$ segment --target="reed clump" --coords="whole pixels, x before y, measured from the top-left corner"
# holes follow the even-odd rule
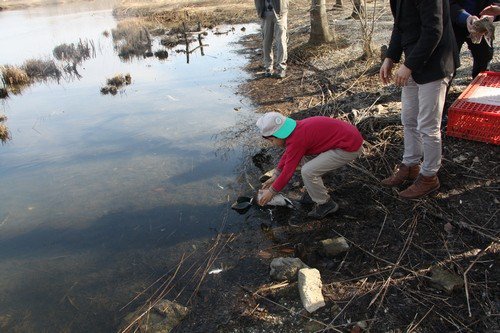
[[[118,92],[118,89],[125,85],[130,85],[131,83],[131,75],[129,74],[118,74],[111,78],[107,79],[107,85],[101,88],[101,90],[100,90],[102,94],[109,94],[107,93],[114,95]]]
[[[10,132],[8,128],[5,124],[1,123],[0,124],[0,142],[3,144],[7,142],[7,141],[11,139]]]
[[[34,79],[45,80],[50,78],[58,80],[62,75],[60,70],[57,66],[53,60],[30,59],[23,64],[22,68],[26,73],[30,79]]]
[[[115,29],[112,29],[112,38],[119,56],[125,58],[129,58],[132,56],[142,56],[146,53],[151,51],[151,39],[147,27],[142,21],[135,19],[131,19],[120,22]]]
[[[8,97],[8,90],[5,88],[0,88],[0,99],[3,99]]]
[[[63,44],[56,46],[53,50],[53,54],[56,59],[62,61],[66,61],[70,62],[74,64],[78,64],[87,59],[91,57],[91,54],[93,54],[95,49],[92,42],[80,40],[75,45],[74,43],[68,44]]]
[[[30,79],[28,75],[25,70],[16,66],[6,65],[1,68],[2,80],[5,85],[12,86],[26,85],[30,83]]]

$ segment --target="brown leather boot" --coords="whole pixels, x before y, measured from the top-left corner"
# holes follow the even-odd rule
[[[382,180],[381,184],[388,187],[397,186],[402,184],[408,180],[412,181],[416,179],[419,174],[420,168],[419,164],[412,166],[408,166],[404,164],[400,164],[397,170],[394,174],[387,178]]]
[[[424,196],[436,190],[440,187],[440,183],[438,178],[436,175],[432,176],[424,176],[420,174],[417,178],[413,184],[403,191],[399,192],[399,196],[406,199],[416,199]]]

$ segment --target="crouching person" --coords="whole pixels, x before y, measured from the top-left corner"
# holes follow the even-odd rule
[[[262,206],[266,204],[279,192],[284,188],[291,178],[297,167],[304,157],[311,158],[301,167],[301,174],[306,189],[315,205],[312,211],[308,213],[309,217],[320,219],[338,210],[338,204],[332,200],[323,183],[322,175],[328,172],[339,168],[351,162],[361,154],[363,139],[356,127],[344,121],[327,117],[319,116],[297,121],[276,112],[268,112],[258,119],[257,126],[262,136],[276,146],[286,148],[277,166],[275,174],[263,184],[263,193],[258,203]]]

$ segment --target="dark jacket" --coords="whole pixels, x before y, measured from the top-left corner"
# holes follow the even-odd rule
[[[288,10],[288,8],[289,0],[271,0],[271,3],[277,15],[282,15],[287,14]],[[262,18],[264,17],[265,5],[265,0],[255,0],[255,5],[258,16]]]
[[[398,63],[404,51],[405,57],[404,65],[412,70],[412,79],[419,84],[424,84],[444,78],[454,73],[459,64],[459,56],[450,18],[448,0],[390,0],[391,10],[394,17],[394,25],[388,50],[387,57]]]

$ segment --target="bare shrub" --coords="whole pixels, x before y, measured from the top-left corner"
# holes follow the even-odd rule
[[[80,40],[76,45],[74,43],[68,44],[63,44],[59,45],[54,48],[53,53],[54,57],[59,60],[62,60],[78,64],[87,59],[91,57],[94,52],[94,48],[92,43],[87,40],[85,41]]]
[[[353,13],[350,15],[354,18],[358,19],[361,27],[361,37],[363,44],[363,54],[362,58],[367,59],[372,58],[375,54],[372,43],[373,36],[374,32],[375,24],[385,12],[385,8],[383,0],[373,0],[369,5],[366,0],[351,0],[353,7]]]
[[[132,56],[143,56],[147,51],[151,52],[151,40],[147,28],[144,23],[136,19],[130,19],[118,23],[117,28],[112,30],[112,37],[115,44],[115,48],[118,52],[119,56],[124,58],[128,58]]]
[[[38,79],[43,80],[51,78],[58,80],[61,76],[61,72],[53,60],[30,59],[25,62],[22,67],[30,79]]]
[[[24,85],[29,84],[30,80],[30,78],[26,72],[25,70],[15,66],[6,65],[1,68],[2,76],[2,80],[5,84],[10,86],[17,85]]]

